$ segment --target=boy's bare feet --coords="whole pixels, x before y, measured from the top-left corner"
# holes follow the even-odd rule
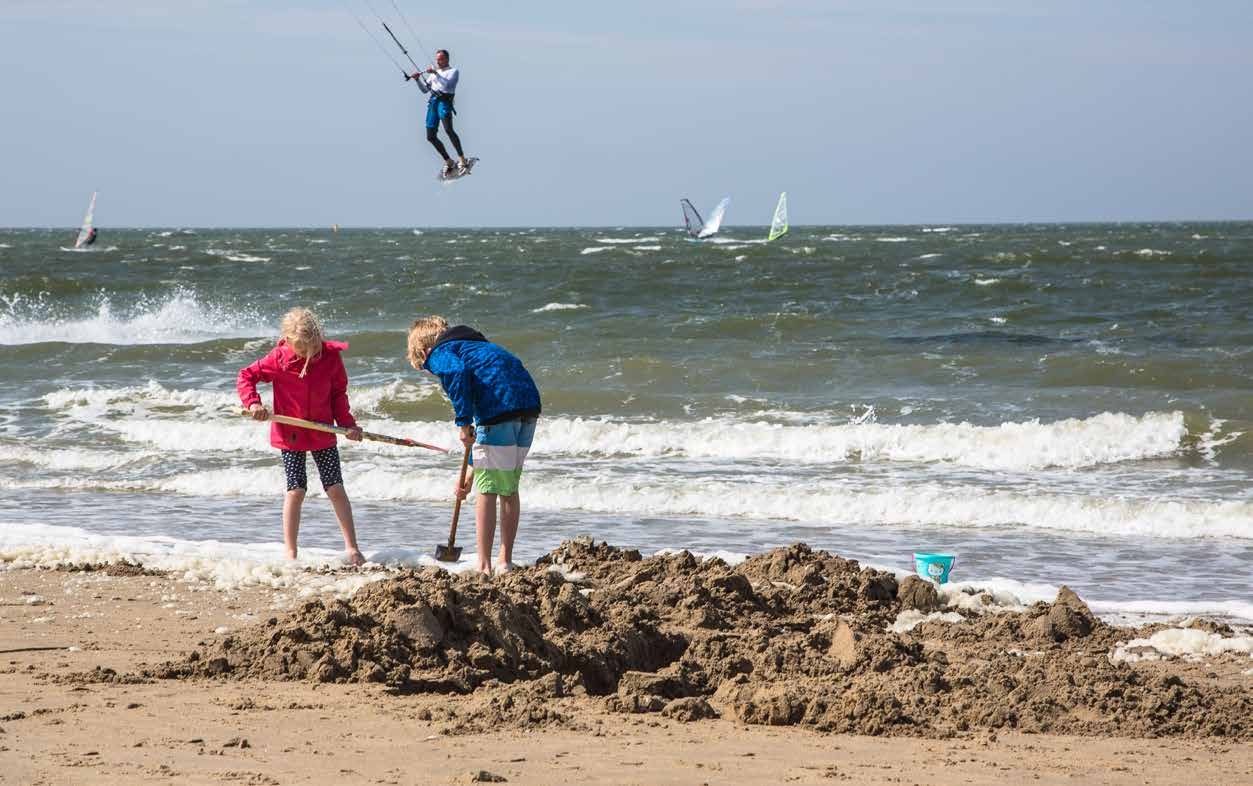
[[[511,562],[497,562],[494,570],[498,573],[507,573],[512,571],[515,567]]]
[[[355,549],[347,550],[347,559],[350,565],[355,566],[361,566],[367,561],[360,551]]]
[[[285,549],[286,559],[293,561],[297,559],[297,553],[295,549]]]

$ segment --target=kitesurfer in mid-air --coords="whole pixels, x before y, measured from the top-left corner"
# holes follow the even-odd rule
[[[453,128],[454,99],[459,79],[459,69],[450,66],[448,50],[440,49],[435,52],[435,66],[410,75],[417,83],[423,93],[432,93],[427,105],[426,122],[426,138],[444,160],[443,176],[448,177],[456,172],[465,173],[471,167],[463,151],[459,137]],[[453,161],[444,145],[438,137],[438,128],[441,123],[459,158],[458,162]]]

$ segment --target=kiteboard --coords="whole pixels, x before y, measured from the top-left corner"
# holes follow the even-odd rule
[[[474,167],[480,159],[475,157],[467,158],[467,166],[463,169],[459,167],[454,168],[449,174],[445,175],[442,167],[437,174],[437,179],[441,182],[448,183],[462,178],[471,174]]]

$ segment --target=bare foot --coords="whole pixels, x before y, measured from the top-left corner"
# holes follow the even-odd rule
[[[360,551],[355,549],[347,550],[347,559],[350,565],[355,566],[361,566],[367,561]]]
[[[297,551],[294,549],[286,549],[286,559],[294,562],[297,558]]]
[[[495,570],[499,573],[507,573],[512,571],[515,566],[510,562],[497,562]]]

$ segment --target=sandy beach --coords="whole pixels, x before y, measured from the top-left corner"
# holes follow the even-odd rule
[[[1127,644],[1165,628],[1113,628],[1087,614],[1077,597],[1020,611],[961,610],[925,586],[800,547],[772,551],[734,567],[682,554],[649,559],[601,545],[567,543],[531,567],[488,581],[426,569],[367,584],[346,601],[254,586],[225,591],[133,565],[0,572],[0,781],[7,783],[578,783],[617,784],[1010,782],[1073,783],[1238,783],[1253,779],[1252,665],[1247,653],[1110,663],[1109,652],[1144,656],[1152,647]],[[1212,623],[1193,623],[1214,630],[1215,641],[1238,641],[1240,633]],[[904,633],[889,631],[919,617],[926,620]]]

